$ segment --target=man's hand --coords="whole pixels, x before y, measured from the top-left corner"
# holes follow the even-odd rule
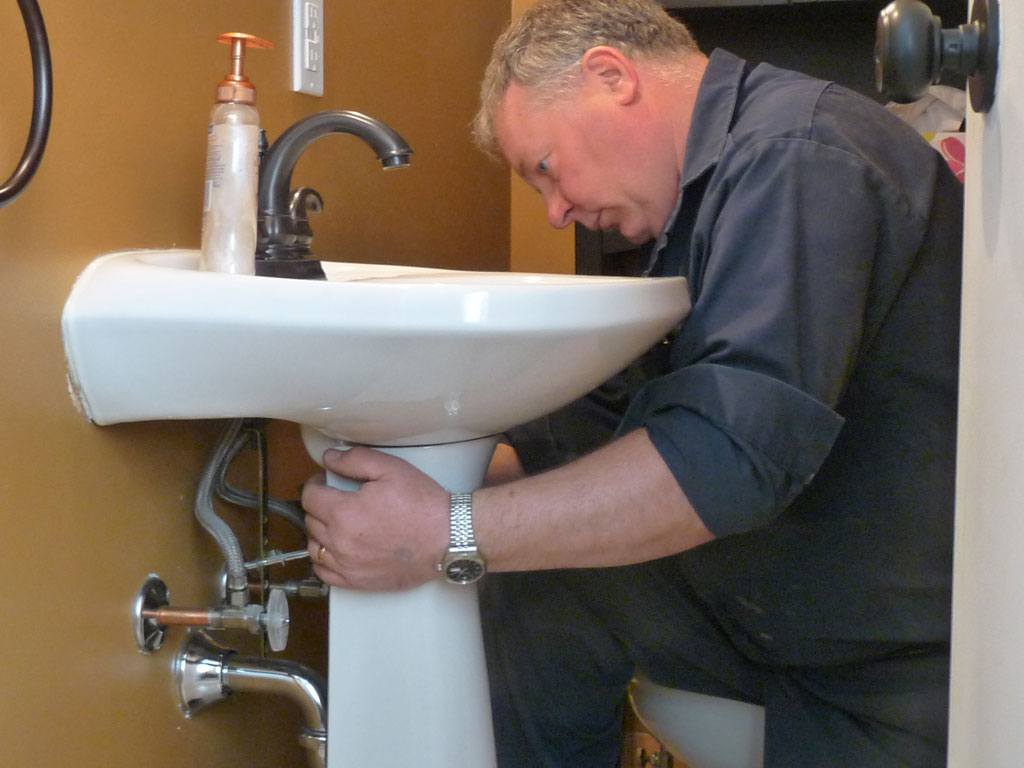
[[[363,590],[395,590],[411,588],[437,577],[436,565],[448,547],[449,495],[440,485],[407,462],[372,449],[356,447],[346,451],[328,450],[324,455],[324,465],[330,471],[363,484],[357,491],[345,492],[328,487],[322,474],[309,480],[304,486],[302,498],[309,538],[309,550],[317,576],[330,585]]]

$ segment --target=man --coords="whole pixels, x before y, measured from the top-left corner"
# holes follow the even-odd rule
[[[706,59],[685,29],[650,0],[540,0],[498,40],[485,78],[475,134],[544,197],[552,225],[616,229],[635,243],[653,241],[649,274],[687,276],[693,307],[677,334],[597,394],[511,436],[528,476],[483,488],[472,496],[472,526],[488,568],[481,596],[500,766],[615,766],[624,689],[637,670],[664,684],[765,706],[765,765],[775,767],[944,765],[947,703],[960,250],[960,189],[937,153],[880,107],[837,86],[716,52]],[[326,550],[317,572],[327,583],[374,590],[410,586],[434,577],[448,545],[449,495],[408,465],[365,448],[325,457],[331,471],[368,482],[358,494],[342,495],[313,480],[304,491],[312,551]],[[507,479],[518,475],[515,459],[493,474]],[[615,434],[600,436],[627,404]]]

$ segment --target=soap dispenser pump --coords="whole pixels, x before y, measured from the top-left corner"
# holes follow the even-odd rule
[[[245,33],[224,33],[217,40],[231,46],[231,70],[216,87],[216,101],[210,116],[203,204],[201,255],[201,268],[208,271],[253,275],[255,259],[259,152],[259,117],[255,106],[256,88],[244,73],[246,48],[273,48],[273,43]]]

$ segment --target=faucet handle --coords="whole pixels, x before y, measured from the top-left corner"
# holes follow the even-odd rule
[[[271,650],[278,652],[283,651],[287,645],[290,623],[288,602],[284,591],[278,588],[270,589],[266,610],[261,616],[260,621],[266,633]]]
[[[324,205],[323,199],[319,192],[314,189],[307,187],[300,187],[292,192],[289,210],[292,217],[296,222],[308,221],[307,211],[318,214],[322,212]]]
[[[258,238],[256,268],[256,275],[306,279],[327,279],[319,261],[313,259],[310,247],[314,236],[308,218],[308,213],[320,213],[323,209],[323,197],[315,190],[308,187],[300,187],[291,193],[287,208],[278,213],[262,210],[258,222]]]

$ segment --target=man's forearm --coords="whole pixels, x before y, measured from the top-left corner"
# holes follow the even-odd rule
[[[491,570],[502,571],[623,565],[670,555],[709,541],[714,537],[702,522],[644,430],[637,430],[605,447],[565,466],[539,475],[476,491],[474,503],[476,538]]]

